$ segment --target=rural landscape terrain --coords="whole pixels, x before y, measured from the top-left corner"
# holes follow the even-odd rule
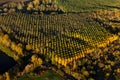
[[[93,1],[87,0],[0,0],[0,80],[120,80],[120,0],[91,0]]]

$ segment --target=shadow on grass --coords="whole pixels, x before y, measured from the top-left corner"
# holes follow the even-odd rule
[[[0,51],[0,74],[2,74],[7,71],[14,66],[16,65],[14,64],[18,63],[14,61],[14,59],[8,56],[4,53]]]

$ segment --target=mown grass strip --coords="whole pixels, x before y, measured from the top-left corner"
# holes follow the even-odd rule
[[[25,75],[18,79],[19,80],[48,80],[46,79],[51,80],[63,80],[63,79],[53,72],[51,71],[48,71],[44,72],[42,75],[38,76],[40,75],[36,76],[30,76],[29,74]]]
[[[11,57],[12,57],[16,62],[19,58],[14,51],[11,50],[7,47],[6,47],[0,43],[0,50],[6,54]]]

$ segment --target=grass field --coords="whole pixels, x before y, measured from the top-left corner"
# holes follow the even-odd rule
[[[64,80],[62,78],[53,72],[51,71],[47,71],[42,74],[43,75],[37,76],[33,76],[33,77],[29,75],[25,75],[23,76],[19,79],[17,80]]]
[[[11,57],[16,61],[20,58],[16,55],[16,53],[11,50],[7,47],[6,47],[0,43],[0,50],[6,54]]]
[[[81,12],[94,11],[103,9],[107,9],[120,8],[120,0],[91,0],[93,1],[89,0],[54,0],[59,6],[63,11],[68,12]]]

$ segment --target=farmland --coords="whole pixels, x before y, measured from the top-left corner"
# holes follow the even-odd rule
[[[93,51],[95,46],[100,47],[104,47],[111,42],[117,39],[117,36],[111,34],[105,30],[102,26],[97,23],[93,21],[91,24],[88,18],[88,22],[84,23],[84,19],[86,22],[86,19],[81,17],[76,14],[72,14],[56,16],[41,16],[27,15],[19,13],[13,13],[15,14],[10,14],[5,16],[1,16],[1,29],[6,32],[10,32],[6,34],[9,34],[13,36],[14,37],[15,35],[15,39],[19,40],[20,42],[25,43],[32,45],[33,50],[38,49],[38,53],[40,53],[46,55],[47,55],[55,61],[65,66],[66,66],[67,63],[72,61],[78,58],[84,57],[85,53],[89,53]],[[83,16],[86,14],[80,14],[79,15]],[[74,23],[75,24],[70,24],[70,23]],[[83,20],[78,20],[81,19]],[[74,17],[75,16],[77,17]],[[20,17],[22,18],[19,18]],[[26,27],[27,26],[29,27]],[[63,31],[64,30],[66,31]]]
[[[119,3],[120,1],[118,0],[104,0],[106,1],[100,0],[93,0],[92,2],[89,0],[75,0],[77,1],[71,0],[54,0],[59,6],[59,7],[65,11],[66,12],[84,12],[95,11],[104,10],[108,9],[106,10],[111,9],[118,8],[119,10],[120,6]]]
[[[120,19],[119,1],[108,0],[104,1],[102,0],[91,2],[86,0],[82,1],[76,0],[76,2],[72,0],[44,0],[38,1],[40,0],[33,0],[26,2],[17,2],[11,1],[10,3],[6,1],[7,3],[3,4],[2,8],[0,12],[0,51],[12,58],[17,62],[16,65],[11,68],[0,75],[0,79],[15,80],[33,79],[37,80],[41,79],[45,80],[46,79],[54,80],[59,79],[57,80],[68,79],[73,80],[77,79],[82,80],[82,79],[89,80],[107,80],[112,79],[119,80],[117,76],[119,76],[120,71],[119,66],[120,68],[120,62],[119,64],[120,58],[120,32],[119,21]],[[83,7],[83,2],[85,4]]]

